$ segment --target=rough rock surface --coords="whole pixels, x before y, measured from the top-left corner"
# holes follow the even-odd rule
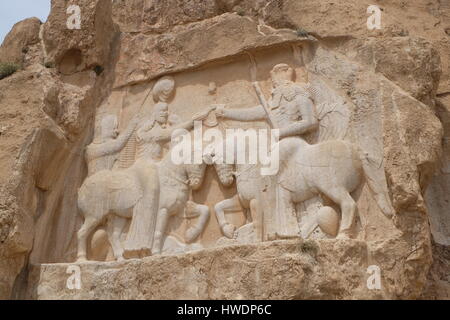
[[[0,62],[19,62],[24,69],[0,82],[0,298],[71,299],[449,299],[450,192],[450,2],[438,0],[396,1],[220,0],[138,0],[130,1],[88,0],[76,1],[82,12],[82,30],[68,30],[66,8],[75,1],[52,0],[52,11],[46,24],[32,18],[16,24],[0,48]],[[78,189],[87,175],[83,152],[94,136],[95,116],[108,96],[107,106],[117,104],[123,91],[141,93],[143,86],[163,75],[176,74],[188,85],[190,73],[199,74],[196,84],[201,84],[202,71],[236,62],[231,72],[238,73],[248,51],[269,60],[290,50],[293,44],[303,46],[302,63],[307,72],[324,77],[352,106],[353,138],[379,156],[388,180],[388,188],[396,213],[392,223],[380,215],[364,189],[358,204],[365,227],[358,239],[345,241],[333,240],[285,241],[210,249],[185,255],[153,257],[122,262],[97,262],[82,264],[82,290],[73,292],[66,288],[67,268],[76,260],[76,233],[81,223],[76,203]],[[377,4],[382,10],[382,30],[367,31],[367,6]],[[376,264],[382,269],[382,290],[367,290],[367,268]],[[225,79],[233,79],[219,68]]]
[[[22,21],[16,24],[6,38],[0,48],[0,62],[8,62],[22,65],[24,63],[24,59],[30,48],[32,46],[40,42],[39,36],[41,25],[41,21],[36,18],[31,18]]]
[[[29,293],[30,297],[38,299],[215,299],[225,300],[258,299],[376,299],[387,298],[382,291],[369,291],[366,285],[368,274],[366,273],[369,260],[366,243],[357,241],[341,242],[325,240],[319,242],[285,241],[259,245],[234,246],[208,250],[177,256],[154,257],[120,263],[114,262],[101,264],[95,263],[81,264],[83,290],[77,291],[68,290],[66,284],[66,271],[69,264],[42,265],[31,270],[30,277],[33,281],[40,281],[41,285],[30,286],[36,290]]]
[[[52,63],[56,63],[60,72],[64,74],[70,74],[74,73],[98,66],[105,66],[111,57],[110,52],[110,43],[112,38],[115,34],[115,27],[112,20],[111,5],[111,1],[107,0],[97,0],[93,1],[82,1],[81,3],[70,1],[52,1],[51,12],[43,28],[43,40],[45,48],[46,61]],[[67,24],[68,16],[66,11],[70,4],[75,4],[80,6],[80,25],[83,26],[80,30],[76,29],[68,29]]]
[[[84,156],[79,152],[90,138],[96,106],[110,83],[106,74],[100,76],[91,70],[83,70],[73,75],[64,75],[58,72],[59,65],[49,65],[45,63],[47,50],[39,39],[39,21],[31,19],[17,25],[6,39],[2,47],[2,57],[16,56],[28,62],[25,69],[1,81],[0,100],[2,108],[0,119],[2,153],[0,157],[1,164],[0,201],[0,228],[1,232],[0,257],[0,298],[19,297],[19,293],[13,293],[13,287],[20,287],[27,272],[27,264],[35,259],[49,261],[53,261],[52,255],[66,250],[67,243],[42,240],[57,236],[51,225],[58,231],[58,224],[71,225],[73,230],[77,228],[76,221],[69,217],[77,217],[76,199],[72,196],[77,189],[80,177],[85,174]],[[107,48],[101,48],[92,42],[83,50],[109,52],[109,46],[115,33],[112,28],[102,36],[102,44]],[[81,38],[75,42],[68,38],[60,37],[59,47],[63,49],[63,41],[71,42],[70,46],[75,50],[84,43]],[[84,39],[97,32],[92,28],[88,28]],[[52,15],[65,15],[65,7],[63,13],[53,8]],[[19,50],[18,44],[31,47],[28,51]],[[93,1],[85,1],[86,5],[91,6]],[[54,1],[52,6],[57,8],[58,1]],[[108,11],[108,0],[103,10]],[[60,215],[61,210],[66,212],[67,216]]]

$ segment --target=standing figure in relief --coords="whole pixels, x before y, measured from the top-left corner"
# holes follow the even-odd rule
[[[189,130],[193,129],[195,121],[200,121],[206,118],[210,112],[210,110],[194,117],[190,121],[174,126],[170,126],[169,119],[168,103],[174,94],[175,88],[175,82],[173,78],[169,77],[164,77],[155,84],[153,91],[153,98],[156,103],[151,119],[145,121],[138,126],[136,137],[137,143],[137,152],[136,161],[132,168],[135,172],[143,187],[143,196],[134,207],[132,220],[125,244],[125,252],[130,256],[141,256],[150,255],[152,252],[160,194],[160,181],[158,173],[158,166],[163,156],[165,145],[171,141],[173,131],[181,129]]]

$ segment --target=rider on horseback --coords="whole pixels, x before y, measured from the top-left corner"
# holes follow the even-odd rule
[[[285,64],[279,64],[275,66],[271,72],[271,78],[273,86],[271,98],[267,103],[256,80],[256,65],[252,58],[253,66],[252,73],[253,83],[259,98],[261,105],[247,109],[238,109],[232,110],[221,107],[217,108],[216,113],[218,117],[239,121],[257,121],[266,120],[273,129],[279,129],[280,136],[279,149],[285,154],[289,154],[283,151],[295,151],[292,147],[292,139],[303,139],[302,135],[310,133],[318,129],[319,123],[313,101],[308,91],[305,82],[299,84],[294,82],[295,71],[289,66]],[[299,229],[296,212],[283,214],[277,213],[276,221],[278,221],[275,233],[268,237],[283,238],[289,238],[298,236]],[[283,212],[288,210],[282,209],[277,211]],[[281,165],[281,172],[284,168]],[[285,161],[288,159],[279,159]],[[280,178],[282,172],[278,175]]]

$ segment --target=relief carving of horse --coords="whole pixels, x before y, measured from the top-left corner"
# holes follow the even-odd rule
[[[86,261],[87,240],[96,227],[107,220],[109,240],[112,246],[115,258],[123,261],[124,248],[121,240],[121,236],[127,222],[133,215],[133,209],[142,197],[144,188],[142,183],[150,177],[143,177],[137,167],[138,163],[129,168],[122,170],[104,170],[87,178],[79,191],[78,206],[85,220],[83,225],[78,234],[78,261]],[[197,212],[200,217],[198,223],[186,232],[186,242],[193,242],[203,230],[209,215],[209,207],[188,202],[190,191],[200,188],[203,182],[206,166],[205,164],[195,165],[174,165],[169,152],[160,163],[154,169],[151,177],[154,181],[152,190],[157,190],[153,196],[153,205],[148,208],[148,214],[154,214],[161,218],[161,222],[157,223],[155,241],[161,245],[166,225],[165,221],[168,215],[181,214],[188,203],[191,211]],[[152,232],[151,229],[144,232]],[[155,253],[161,253],[157,249]]]

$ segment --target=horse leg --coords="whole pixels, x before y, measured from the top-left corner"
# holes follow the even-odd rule
[[[199,213],[199,219],[197,223],[194,227],[189,228],[186,232],[185,237],[185,239],[187,243],[191,243],[197,239],[203,231],[205,228],[207,223],[210,216],[210,212],[208,207],[204,205],[197,205],[195,211]]]
[[[87,240],[90,235],[99,224],[101,220],[102,219],[98,219],[95,217],[88,217],[90,216],[86,217],[83,225],[77,234],[78,241],[78,245],[77,262],[83,262],[87,260]]]
[[[324,194],[340,206],[341,210],[341,222],[339,232],[337,239],[347,239],[351,238],[351,233],[354,221],[357,208],[356,203],[348,191],[343,188],[331,188],[327,190],[321,190]]]
[[[160,209],[157,220],[156,231],[155,229],[154,239],[153,250],[152,250],[154,254],[161,254],[163,247],[162,249],[163,243],[163,237],[165,232],[167,228],[168,222],[170,217],[167,208],[162,208],[164,209]]]
[[[110,242],[113,249],[114,255],[117,261],[124,261],[123,253],[124,255],[124,249],[120,238],[122,234],[126,224],[127,220],[124,218],[117,216],[111,216],[108,222],[108,237]]]
[[[250,202],[250,212],[253,223],[255,235],[257,241],[263,241],[264,227],[262,211],[259,205],[259,204],[258,200],[254,199],[253,198]]]
[[[238,194],[233,197],[233,198],[225,200],[216,204],[215,209],[216,216],[220,227],[225,237],[230,238],[228,239],[233,239],[235,235],[235,231],[236,227],[226,221],[225,216],[225,210],[238,210],[242,209]]]

